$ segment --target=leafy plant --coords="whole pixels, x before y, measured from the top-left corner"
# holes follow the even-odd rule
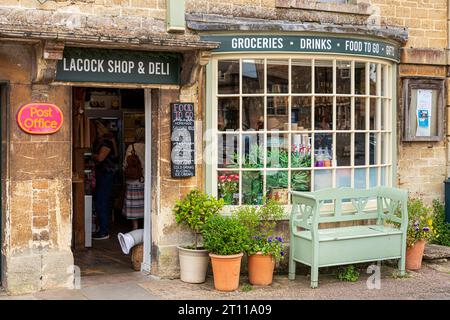
[[[263,182],[262,173],[260,172],[250,171],[252,172],[244,172],[243,175],[242,187],[243,199],[243,203],[248,204],[254,205],[258,205],[262,203],[263,187]]]
[[[245,284],[241,287],[240,291],[244,292],[248,292],[252,290],[253,290],[253,286],[249,284]]]
[[[218,214],[222,208],[224,203],[222,199],[217,200],[217,199],[198,190],[192,190],[182,199],[177,201],[173,211],[175,215],[175,221],[179,224],[187,225],[195,234],[195,249],[199,249],[198,239],[202,232],[206,222],[212,217]]]
[[[433,220],[433,225],[434,229],[437,233],[432,242],[439,245],[450,246],[450,223],[446,222],[445,217],[445,208],[442,202],[436,199],[434,199],[432,203],[434,222]]]
[[[275,171],[277,172],[272,171],[268,171],[267,173],[266,180],[267,186],[270,186],[270,188],[287,188],[288,186],[288,171]]]
[[[234,217],[229,217],[218,215],[209,218],[204,226],[202,236],[203,234],[204,245],[207,250],[211,253],[219,255],[231,255],[240,253],[247,250],[249,243],[249,236],[247,228],[237,219]]]
[[[341,281],[356,282],[359,278],[359,273],[355,268],[353,265],[342,268],[340,268],[337,274],[337,278]]]
[[[249,153],[245,154],[244,155],[243,164],[243,168],[261,168],[263,167],[264,155],[264,151],[263,147],[257,144],[255,144],[250,147]]]
[[[433,226],[432,208],[426,206],[420,198],[410,198],[407,205],[408,211],[408,217],[407,240],[407,246],[411,247],[419,240],[431,240],[438,235]]]
[[[298,171],[296,172],[292,172],[291,179],[291,184],[292,190],[299,191],[309,191],[310,189],[310,175],[308,172],[304,171]]]
[[[233,216],[241,222],[246,229],[249,236],[249,245],[246,252],[251,255],[260,252],[264,255],[272,255],[278,262],[284,255],[285,245],[282,238],[274,236],[275,228],[278,220],[284,216],[284,208],[276,201],[272,199],[267,200],[263,199],[265,204],[259,207],[254,207],[244,206],[234,211]]]
[[[311,151],[310,147],[303,146],[299,147],[295,145],[292,146],[291,159],[291,168],[310,167],[311,165]]]

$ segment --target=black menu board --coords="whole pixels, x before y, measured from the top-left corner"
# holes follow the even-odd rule
[[[190,177],[195,176],[195,155],[194,132],[194,103],[170,103],[171,111],[171,174],[173,178],[186,177]]]

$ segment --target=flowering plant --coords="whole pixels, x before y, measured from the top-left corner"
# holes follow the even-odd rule
[[[218,177],[218,187],[220,196],[224,199],[225,204],[233,204],[233,198],[234,194],[238,193],[239,189],[239,174],[228,174],[224,173]]]
[[[292,157],[291,160],[291,167],[297,168],[302,167],[310,167],[311,165],[311,150],[310,146],[302,145],[300,146],[296,145],[292,145],[291,150]]]
[[[284,210],[282,205],[276,201],[272,199],[267,200],[263,199],[263,205],[258,207],[252,206],[243,206],[233,212],[233,215],[237,217],[247,229],[250,236],[249,245],[246,252],[251,255],[260,252],[264,255],[272,255],[275,260],[278,261],[282,259],[285,253],[286,246],[282,238],[282,237],[274,235],[277,220],[281,219],[284,215]]]
[[[271,236],[267,238],[262,238],[258,236],[254,236],[254,238],[249,248],[248,253],[251,254],[255,254],[259,252],[265,255],[272,255],[275,260],[278,261],[284,257],[285,253],[285,244],[282,237],[275,237]]]
[[[412,246],[419,240],[431,240],[438,236],[437,231],[433,227],[433,223],[432,208],[425,205],[421,199],[417,198],[412,198],[408,200],[407,208],[408,206],[408,220],[407,239],[407,243],[408,247]]]

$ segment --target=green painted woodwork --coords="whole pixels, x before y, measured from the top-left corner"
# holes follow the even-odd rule
[[[311,288],[318,287],[318,271],[319,267],[331,266],[391,259],[399,259],[399,273],[403,275],[405,271],[406,231],[408,219],[407,210],[407,191],[389,187],[378,187],[364,190],[358,190],[350,188],[333,188],[312,192],[301,192],[291,191],[292,197],[292,210],[290,220],[290,240],[289,279],[295,279],[295,271],[297,261],[311,267]],[[327,228],[319,228],[321,223],[335,223],[366,220],[370,224],[363,225]],[[333,210],[323,211],[323,206],[331,206]],[[392,222],[397,222],[401,227],[396,227]]]
[[[207,35],[201,36],[201,40],[220,42],[220,46],[212,51],[215,52],[279,52],[326,53],[356,55],[368,56],[387,59],[399,62],[399,50],[398,46],[386,41],[379,41],[347,37],[339,37],[315,35],[316,36],[304,35],[285,35],[281,34],[273,35],[259,35]]]
[[[398,121],[397,116],[397,95],[398,75],[398,71],[397,64],[392,64],[392,71],[391,76],[393,80],[391,81],[392,89],[392,98],[393,96],[392,103],[392,120],[391,124],[392,132],[392,139],[391,137],[392,145],[392,172],[391,176],[392,182],[391,186],[396,188],[398,183],[397,176],[397,122]]]
[[[154,84],[171,84],[178,85],[180,82],[181,62],[182,58],[181,54],[170,52],[152,52],[115,49],[91,48],[65,47],[63,54],[63,59],[58,61],[55,81],[76,82],[96,82],[119,83]]]
[[[185,31],[185,0],[167,0],[166,16],[167,32],[176,31]]]

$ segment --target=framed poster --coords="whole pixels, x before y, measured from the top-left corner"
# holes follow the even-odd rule
[[[171,176],[174,178],[179,178],[195,176],[195,145],[194,141],[195,137],[195,124],[194,103],[185,103],[177,102],[170,104],[171,112]]]
[[[444,107],[444,89],[445,87],[443,79],[427,78],[405,78],[403,81],[403,96],[404,106],[403,111],[404,115],[403,128],[403,141],[439,141],[443,139]]]

